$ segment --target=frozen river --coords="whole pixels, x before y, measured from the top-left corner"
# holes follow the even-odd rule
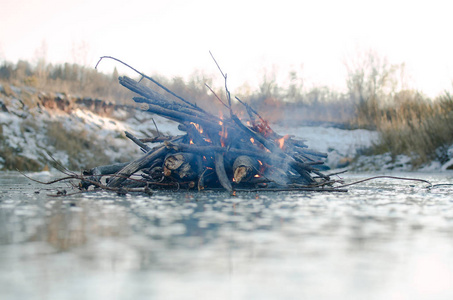
[[[429,190],[426,183],[385,179],[374,180],[349,187],[349,193],[251,193],[232,198],[227,193],[157,192],[152,196],[133,195],[121,196],[106,193],[82,194],[64,197],[50,197],[61,184],[52,187],[36,184],[16,173],[0,173],[0,299],[59,299],[120,299],[373,299],[453,299],[453,186],[439,186]],[[453,173],[406,173],[397,176],[421,178],[436,184],[442,183],[453,184]],[[367,174],[341,174],[347,183],[373,175]],[[34,175],[42,180],[49,180],[48,174]]]

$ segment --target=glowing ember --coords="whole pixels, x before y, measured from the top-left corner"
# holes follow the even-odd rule
[[[194,143],[192,139],[191,138],[189,143],[191,144],[195,144]]]
[[[254,175],[255,178],[259,178],[262,177],[258,174]]]
[[[254,137],[250,138],[250,140],[253,144],[255,142],[254,138],[252,138]]]
[[[272,135],[273,131],[269,126],[267,122],[264,121],[257,124],[255,123],[253,123],[253,129],[256,131],[260,132],[264,137],[268,137]]]
[[[262,166],[264,164],[259,160],[257,160],[260,165]]]

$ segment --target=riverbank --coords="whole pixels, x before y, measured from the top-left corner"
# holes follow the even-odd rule
[[[19,87],[3,84],[0,88],[0,170],[42,171],[51,168],[53,159],[63,166],[71,170],[78,171],[100,165],[128,161],[141,154],[138,147],[125,137],[125,130],[139,137],[151,137],[160,134],[174,135],[179,133],[176,123],[142,111],[132,106],[117,105],[97,99],[87,98],[60,93],[45,93],[29,87]],[[289,127],[273,125],[274,130],[283,135],[289,134],[305,140],[310,148],[328,154],[326,165],[333,169],[347,168],[353,171],[368,171],[391,170],[406,171],[413,170],[410,159],[406,156],[392,157],[389,153],[378,155],[368,156],[367,150],[379,140],[379,134],[375,131],[360,129],[349,130],[331,127],[315,126],[297,126]],[[448,170],[453,169],[453,147],[449,147],[442,162],[437,160],[418,169],[435,171]]]

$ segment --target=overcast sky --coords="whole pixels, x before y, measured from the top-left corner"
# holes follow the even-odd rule
[[[453,71],[453,47],[451,15],[453,5],[450,0],[438,1],[409,1],[389,0],[369,1],[341,0],[257,1],[237,0],[222,1],[204,0],[187,1],[169,0],[128,1],[110,0],[0,0],[2,13],[0,32],[0,59],[15,62],[19,59],[34,60],[43,55],[49,63],[75,62],[94,67],[100,56],[109,55],[119,58],[148,74],[159,73],[168,76],[187,76],[197,69],[216,74],[216,68],[209,54],[211,50],[224,71],[228,74],[230,86],[234,88],[247,81],[253,85],[262,78],[263,71],[276,68],[284,75],[291,69],[298,70],[306,80],[307,84],[326,85],[336,88],[344,87],[346,70],[343,61],[366,49],[374,49],[381,57],[387,57],[391,63],[405,63],[413,86],[431,95],[452,87]],[[116,64],[112,61],[101,63],[100,71],[111,72]]]

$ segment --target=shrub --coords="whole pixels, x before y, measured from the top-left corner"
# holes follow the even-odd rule
[[[453,144],[453,99],[448,93],[432,101],[424,97],[419,93],[411,91],[405,91],[397,94],[393,104],[380,111],[380,117],[377,123],[378,130],[381,134],[380,144],[375,147],[381,151],[388,151],[395,157],[399,154],[405,154],[411,156],[413,166],[417,167],[434,159],[441,160],[445,157],[447,146]]]

